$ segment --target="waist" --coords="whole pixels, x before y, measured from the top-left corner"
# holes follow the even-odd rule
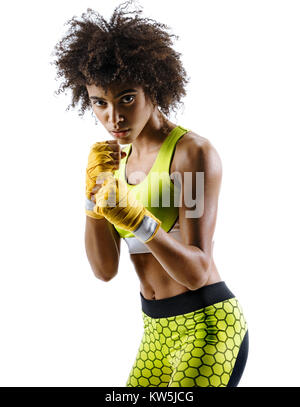
[[[145,299],[141,292],[140,294],[141,298],[142,311],[149,316],[153,318],[164,318],[189,313],[216,303],[235,297],[233,293],[229,290],[224,281],[223,281],[208,285],[192,291],[188,291],[175,296],[157,300],[151,300]]]

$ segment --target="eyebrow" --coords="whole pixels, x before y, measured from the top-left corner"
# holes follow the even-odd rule
[[[126,93],[133,92],[139,92],[135,89],[126,89],[128,90],[124,90],[115,96],[115,100],[118,96],[119,97]],[[96,100],[103,99],[103,98],[96,96],[90,96],[89,99],[94,99]]]

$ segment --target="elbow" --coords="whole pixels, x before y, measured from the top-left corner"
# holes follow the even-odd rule
[[[186,285],[188,289],[193,291],[198,289],[206,285],[209,278],[209,265],[205,265],[199,270],[199,269],[195,271],[191,278],[189,280],[188,285]]]
[[[93,272],[94,276],[104,282],[108,282],[114,278],[117,274],[118,272],[119,262],[117,261],[112,261],[112,259],[109,260],[104,263],[99,261],[90,256],[91,257],[88,256],[89,263],[90,267]]]
[[[196,278],[193,282],[189,282],[189,284],[186,284],[186,286],[189,290],[193,291],[198,289],[204,286],[205,286],[205,281],[202,279],[197,279],[196,281]]]
[[[93,269],[94,276],[98,279],[99,279],[104,282],[108,282],[110,281],[117,275],[118,271],[116,270],[114,270],[110,272],[107,269],[104,273],[103,270]]]

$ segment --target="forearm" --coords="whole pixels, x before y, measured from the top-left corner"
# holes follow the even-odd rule
[[[96,219],[86,216],[85,241],[85,246],[88,259],[92,269],[96,277],[104,281],[109,281],[117,274],[119,261],[119,252],[111,230],[111,225],[105,218],[101,219]]]
[[[185,244],[174,239],[171,235],[167,233],[160,227],[158,231],[152,240],[146,244],[152,253],[169,275],[179,283],[192,290],[204,285],[208,278],[208,260],[206,254],[199,248],[195,246]]]

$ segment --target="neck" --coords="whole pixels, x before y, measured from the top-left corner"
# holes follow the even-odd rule
[[[131,154],[138,159],[145,156],[155,152],[159,149],[166,138],[172,129],[177,126],[164,117],[161,112],[157,111],[151,117],[142,131],[136,139],[132,143],[132,149]]]

